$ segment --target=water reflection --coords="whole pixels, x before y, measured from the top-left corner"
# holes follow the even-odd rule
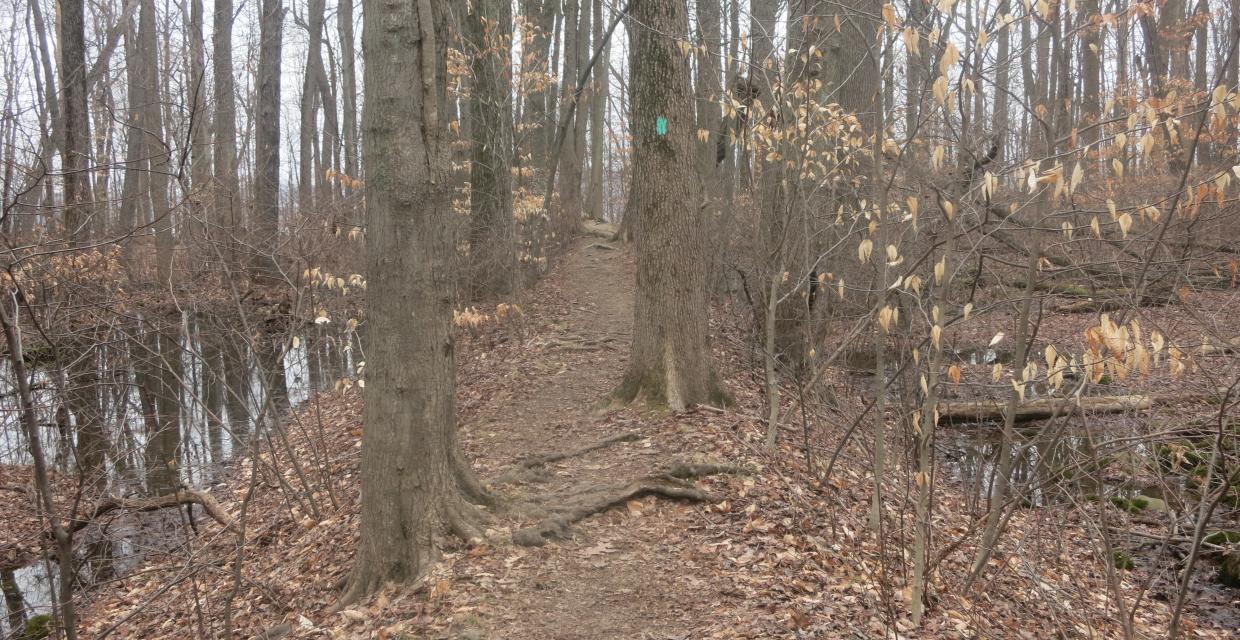
[[[1011,487],[1021,492],[1025,506],[1044,506],[1076,501],[1099,494],[1105,487],[1105,480],[1098,474],[1100,455],[1084,434],[1063,431],[1060,427],[1017,429],[1015,442],[1010,444],[1012,457]],[[940,429],[937,433],[941,464],[950,477],[967,485],[971,506],[983,508],[993,489],[1003,443],[1002,430],[986,425],[972,425],[964,428]]]
[[[353,370],[351,334],[341,339],[319,327],[291,342],[281,335],[251,340],[215,318],[185,314],[179,324],[141,324],[129,334],[108,335],[88,347],[32,361],[31,377],[39,429],[49,459],[62,474],[84,472],[115,495],[161,495],[181,486],[204,487],[218,482],[228,460],[245,453],[262,418],[305,401],[315,390],[326,387]],[[186,529],[182,510],[128,515],[82,531],[77,551],[78,579],[83,585],[121,575],[152,551],[171,553],[185,543]],[[5,568],[0,577],[6,615],[0,617],[0,639],[12,634],[34,616],[50,614],[57,581],[54,563],[42,562],[27,566]],[[0,362],[0,464],[29,465],[28,445],[19,421],[19,397],[8,360]]]

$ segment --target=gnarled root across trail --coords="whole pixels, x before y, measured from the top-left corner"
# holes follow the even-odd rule
[[[588,488],[582,491],[560,499],[560,503],[550,509],[550,513],[534,525],[513,532],[513,543],[524,546],[543,546],[548,540],[565,537],[571,525],[590,516],[648,495],[654,495],[677,500],[714,503],[721,501],[718,497],[695,486],[690,480],[695,478],[724,473],[749,473],[748,469],[727,465],[676,463],[664,471],[642,477],[621,485]]]

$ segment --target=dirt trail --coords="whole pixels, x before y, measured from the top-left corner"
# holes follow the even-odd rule
[[[520,499],[544,500],[549,505],[586,487],[622,485],[672,462],[689,458],[677,429],[665,420],[639,420],[632,412],[600,413],[599,404],[622,376],[631,339],[634,279],[630,253],[597,238],[582,238],[558,268],[560,292],[571,302],[570,312],[559,321],[559,339],[546,341],[546,371],[536,373],[515,397],[496,397],[485,403],[464,431],[469,448],[479,454],[488,481],[493,482],[517,460],[582,448],[629,430],[638,432],[638,438],[556,462],[517,481],[495,486],[500,493]],[[702,578],[685,557],[683,536],[689,528],[702,525],[701,516],[685,504],[649,497],[588,518],[572,527],[567,538],[519,552],[506,562],[508,570],[474,615],[460,621],[461,637],[526,639],[683,638],[708,614]],[[530,525],[529,519],[511,523],[515,526]]]

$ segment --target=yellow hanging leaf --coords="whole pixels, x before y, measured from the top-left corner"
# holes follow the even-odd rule
[[[881,11],[884,20],[889,27],[893,29],[898,28],[899,24],[899,19],[894,6],[888,3],[883,5]]]
[[[873,243],[871,239],[867,238],[862,240],[858,247],[858,258],[861,263],[865,263],[868,262],[872,254],[873,247]]]
[[[940,105],[944,105],[947,99],[948,87],[948,78],[944,75],[940,75],[934,82],[932,88],[933,96]]]
[[[920,55],[918,44],[920,39],[916,30],[912,27],[908,27],[904,29],[902,36],[904,43],[909,52],[914,55]]]
[[[1133,220],[1130,214],[1125,213],[1120,215],[1117,221],[1118,223],[1123,237],[1127,238],[1128,233],[1132,226]]]

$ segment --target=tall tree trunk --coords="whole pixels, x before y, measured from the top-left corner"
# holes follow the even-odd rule
[[[210,114],[207,108],[206,96],[208,84],[206,73],[203,29],[204,13],[202,0],[191,0],[188,34],[190,55],[189,102],[192,106],[191,121],[191,167],[190,222],[188,226],[194,240],[204,243],[199,249],[208,251],[204,241],[207,227],[205,202],[208,196],[212,177],[212,165],[210,141]],[[210,260],[210,252],[203,256]]]
[[[233,0],[214,0],[212,48],[214,99],[213,158],[215,183],[213,224],[218,226],[223,237],[223,255],[236,269],[239,256],[236,239],[241,232],[242,212],[240,205],[241,197],[237,166],[236,100],[233,71],[232,44]]]
[[[60,78],[62,93],[64,144],[62,158],[65,239],[71,247],[90,239],[88,227],[92,214],[92,193],[90,177],[90,140],[87,87],[86,83],[84,5],[83,0],[60,0]]]
[[[633,96],[634,165],[629,213],[637,216],[637,292],[633,345],[626,375],[612,397],[619,402],[643,401],[677,410],[699,403],[719,405],[726,401],[708,346],[702,194],[696,170],[695,126],[689,62],[675,42],[688,40],[688,12],[685,0],[638,0],[631,9],[634,21],[647,27],[631,32],[630,80]]]
[[[997,46],[997,60],[996,87],[994,93],[994,109],[993,113],[994,127],[994,138],[999,150],[999,159],[1011,157],[1011,152],[1007,148],[1012,137],[1009,130],[1010,124],[1010,117],[1007,111],[1009,102],[1008,93],[1010,86],[1010,75],[1011,37],[1012,25],[1008,24],[999,31]],[[1010,10],[1010,0],[1001,0],[996,14],[1004,17]]]
[[[471,104],[475,135],[472,148],[470,242],[472,294],[476,300],[507,294],[514,288],[516,271],[515,224],[512,212],[512,181],[510,167],[513,152],[511,70],[509,58],[512,23],[511,7],[508,0],[475,0],[472,13],[466,18],[474,82]]]
[[[46,136],[52,140],[52,148],[63,152],[64,148],[63,128],[60,107],[62,97],[57,89],[52,50],[48,43],[46,24],[42,12],[40,2],[33,1],[28,4],[31,12],[31,19],[38,45],[38,59],[42,72],[43,84],[42,103],[46,105],[50,128]],[[80,15],[83,10],[83,3],[78,0],[69,0],[76,3],[76,10]],[[61,8],[61,11],[70,12],[75,10],[74,4],[70,4]],[[62,63],[62,75],[65,69]]]
[[[563,242],[576,229],[582,212],[581,181],[582,176],[581,155],[577,125],[587,115],[582,113],[579,104],[573,121],[564,133],[564,138],[558,159],[560,206],[558,218],[552,228],[556,242]],[[580,50],[581,23],[588,19],[581,16],[580,5],[590,0],[564,0],[564,61],[561,79],[561,109],[567,109],[570,103],[578,99],[575,95],[579,72]]]
[[[172,173],[171,166],[170,146],[164,137],[163,116],[160,81],[159,61],[155,6],[154,0],[141,0],[139,17],[138,40],[141,51],[140,59],[144,69],[143,77],[145,81],[144,125],[146,136],[146,150],[150,164],[149,179],[152,219],[155,238],[158,284],[165,287],[171,283],[175,240],[169,194],[169,180]]]
[[[343,124],[343,133],[345,173],[352,178],[359,178],[357,103],[356,57],[354,27],[354,0],[339,0],[337,8],[339,37],[341,42],[340,63],[342,80]]]
[[[551,80],[548,76],[553,64],[550,60],[551,32],[554,28],[555,12],[553,0],[522,0],[523,25],[522,42],[522,75],[532,84],[525,97],[521,129],[522,151],[530,156],[532,166],[539,166],[546,156],[548,147],[548,99]]]
[[[303,216],[314,211],[314,181],[316,173],[312,157],[312,149],[317,137],[319,94],[318,83],[323,64],[321,52],[325,5],[324,0],[309,0],[307,21],[308,33],[307,59],[303,83],[300,111],[299,169],[298,206]]]
[[[607,145],[605,116],[609,94],[609,84],[610,46],[604,40],[605,21],[602,0],[593,0],[593,39],[595,49],[603,47],[602,51],[593,71],[590,110],[591,149],[588,210],[591,217],[598,220],[605,220],[604,201],[604,156]]]
[[[334,171],[340,171],[340,156],[341,144],[339,115],[334,84],[335,72],[335,63],[329,46],[328,49],[329,68],[325,69],[321,62],[318,66],[316,84],[324,121],[321,133],[321,166],[318,175],[321,197],[320,205],[332,206],[337,198],[338,192],[335,181],[329,178],[326,169],[330,168]],[[333,208],[333,218],[339,213]]]
[[[697,109],[697,130],[707,132],[708,137],[699,143],[700,165],[702,174],[713,191],[717,165],[723,159],[719,151],[725,146],[720,125],[722,118],[721,100],[723,92],[720,70],[720,61],[722,46],[720,0],[697,0],[696,6],[700,49],[697,56],[697,81],[695,85]]]
[[[1085,24],[1080,48],[1082,61],[1081,69],[1083,84],[1080,125],[1085,131],[1080,141],[1082,145],[1089,145],[1099,140],[1101,133],[1100,127],[1094,126],[1101,118],[1101,69],[1100,58],[1102,53],[1100,4],[1098,0],[1084,0],[1084,18]]]
[[[275,256],[279,231],[280,161],[280,93],[282,29],[284,15],[283,0],[261,0],[259,65],[257,72],[257,114],[255,138],[255,182],[254,191],[255,209],[251,224],[255,246],[250,262],[256,279],[269,281],[278,278],[278,267]]]
[[[149,197],[149,191],[143,188],[143,182],[149,178],[148,161],[145,145],[144,105],[146,101],[145,90],[147,84],[136,32],[131,19],[125,18],[127,22],[124,39],[127,109],[125,166],[118,215],[119,225],[115,232],[120,235],[134,232],[138,223],[138,216],[142,201]],[[127,237],[123,242],[125,261],[132,266],[131,243]]]
[[[573,132],[575,136],[575,163],[579,176],[577,183],[578,196],[580,203],[579,216],[584,213],[585,200],[583,190],[585,174],[585,163],[587,147],[587,126],[591,112],[590,106],[595,100],[589,83],[583,85],[583,91],[573,119]],[[579,17],[576,43],[577,75],[581,76],[592,54],[591,42],[592,0],[578,0]],[[574,78],[573,85],[575,91],[578,80]]]
[[[435,557],[439,538],[445,528],[467,538],[480,537],[476,512],[466,500],[462,478],[473,477],[462,463],[455,432],[455,363],[451,321],[454,254],[452,197],[449,180],[449,145],[442,117],[447,105],[447,4],[425,0],[365,0],[363,38],[365,105],[363,115],[363,150],[367,179],[367,205],[368,353],[363,421],[360,536],[355,563],[339,607],[376,590],[389,581],[410,582],[425,575]]]

